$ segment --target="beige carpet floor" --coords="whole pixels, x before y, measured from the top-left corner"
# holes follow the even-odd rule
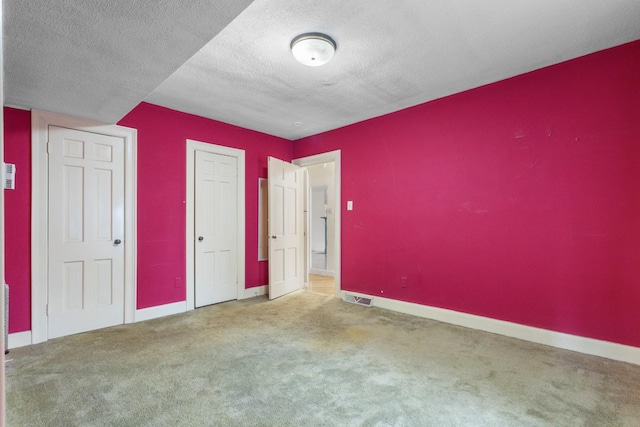
[[[51,340],[42,344],[12,350],[7,361],[7,426],[411,426],[640,426],[640,366],[575,353],[374,308],[365,308],[311,292],[299,292],[271,301],[261,297],[216,305],[169,317]]]

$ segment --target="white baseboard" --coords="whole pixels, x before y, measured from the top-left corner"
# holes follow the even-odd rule
[[[138,322],[172,315],[187,312],[186,301],[182,301],[173,303],[136,310],[134,319],[134,322]],[[9,334],[9,349],[32,345],[32,335],[30,330],[22,332]],[[266,293],[267,286],[261,286],[261,287],[246,289],[244,294],[238,299],[249,298],[254,296],[267,294]]]
[[[8,342],[9,350],[21,347],[28,346],[32,344],[32,335],[31,331],[22,331],[24,332],[12,333],[8,335]]]
[[[244,293],[238,297],[239,300],[251,298],[258,296],[266,295],[268,292],[268,287],[269,286],[266,285],[262,286],[253,287],[245,289],[244,288]]]
[[[555,347],[624,362],[640,365],[640,348],[626,345],[537,328],[500,320],[439,308],[346,291],[345,293],[372,298],[373,306],[394,311],[465,327]]]
[[[173,303],[157,306],[141,309],[136,310],[135,315],[135,322],[139,322],[176,314],[187,312],[186,301],[182,301]]]

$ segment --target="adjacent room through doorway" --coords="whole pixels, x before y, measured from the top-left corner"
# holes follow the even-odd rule
[[[307,252],[307,282],[306,289],[312,292],[337,296],[340,289],[340,163],[340,151],[335,151],[295,160],[294,163],[306,168],[307,176],[307,240],[306,244]]]
[[[333,233],[335,225],[334,218],[335,203],[333,199],[335,175],[335,162],[325,162],[317,164],[306,166],[308,177],[308,194],[309,202],[307,207],[308,211],[308,252],[309,272],[307,289],[312,292],[330,295],[335,295],[333,260],[335,241],[329,238],[329,234]]]

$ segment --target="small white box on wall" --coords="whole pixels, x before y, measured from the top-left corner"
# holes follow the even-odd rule
[[[2,172],[3,188],[8,189],[15,190],[15,175],[16,169],[15,164],[3,163]]]

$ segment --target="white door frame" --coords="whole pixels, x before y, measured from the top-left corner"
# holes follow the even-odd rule
[[[334,184],[334,204],[335,208],[334,215],[335,224],[334,229],[334,243],[335,247],[334,254],[334,293],[335,297],[341,298],[341,207],[341,150],[333,151],[296,159],[292,163],[302,167],[325,163],[333,161],[335,165]]]
[[[246,256],[245,245],[245,151],[243,150],[187,139],[186,156],[187,168],[186,193],[186,311],[195,309],[195,279],[194,275],[195,261],[194,239],[195,233],[195,202],[194,197],[195,185],[195,151],[202,151],[229,156],[237,158],[238,164],[238,174],[237,185],[238,189],[237,206],[238,217],[237,228],[237,263],[238,299],[243,299],[245,291],[245,260]]]
[[[125,218],[124,249],[125,253],[124,268],[124,323],[131,323],[135,321],[136,298],[136,198],[137,130],[117,125],[107,125],[97,122],[34,109],[31,114],[32,120],[32,154],[31,247],[31,316],[32,320],[31,335],[32,344],[48,341],[48,318],[47,313],[48,291],[48,246],[47,242],[48,230],[48,157],[47,153],[48,129],[50,125],[118,137],[124,139],[125,159]]]

